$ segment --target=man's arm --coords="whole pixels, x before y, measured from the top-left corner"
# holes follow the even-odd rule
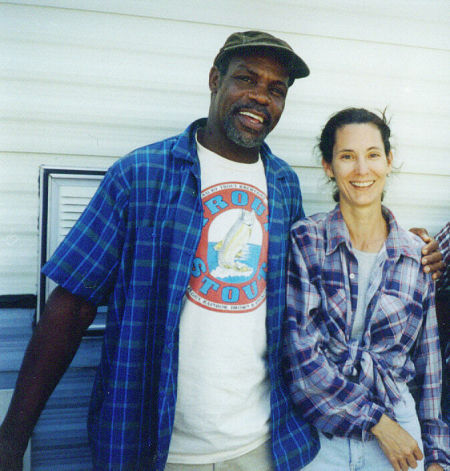
[[[437,241],[429,235],[425,229],[421,228],[411,228],[410,231],[419,236],[426,244],[422,249],[422,261],[423,269],[425,273],[432,273],[432,280],[437,280],[441,275],[444,270],[445,265],[442,259],[442,255],[439,249],[439,245]]]
[[[22,469],[22,461],[29,439],[41,413],[48,399],[71,362],[80,344],[84,333],[96,316],[96,306],[78,296],[74,295],[61,287],[57,287],[50,295],[43,314],[28,345],[21,367],[12,400],[7,414],[3,423],[0,428],[0,471],[14,471]]]

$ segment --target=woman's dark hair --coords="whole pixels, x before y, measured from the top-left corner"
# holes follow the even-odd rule
[[[337,130],[346,125],[353,124],[364,124],[369,123],[375,125],[380,132],[383,143],[386,157],[391,150],[390,139],[391,132],[389,126],[389,122],[386,117],[385,111],[382,112],[380,116],[363,108],[347,108],[336,113],[330,118],[322,130],[319,140],[318,147],[321,153],[323,160],[331,165],[333,154],[333,148],[335,143]],[[333,195],[334,201],[339,201],[339,194],[337,189]]]

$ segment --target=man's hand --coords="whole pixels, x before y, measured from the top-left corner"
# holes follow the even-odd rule
[[[388,417],[387,415],[383,414],[379,422],[371,430],[378,441],[382,450],[392,465],[395,471],[408,471],[409,467],[413,468],[417,468],[417,460],[423,460],[423,455],[415,439],[396,422]]]
[[[419,236],[426,244],[422,249],[422,262],[424,273],[432,273],[432,279],[436,280],[440,277],[444,270],[445,266],[444,262],[442,260],[442,255],[439,250],[439,246],[437,242],[434,238],[430,237],[425,229],[421,228],[411,228],[410,231]]]

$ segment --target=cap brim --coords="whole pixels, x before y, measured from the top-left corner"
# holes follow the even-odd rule
[[[296,54],[292,51],[281,46],[269,45],[254,45],[249,44],[245,45],[238,45],[229,47],[224,51],[222,51],[215,57],[214,64],[220,63],[224,58],[239,52],[265,50],[270,51],[280,58],[281,62],[287,67],[290,79],[290,85],[295,79],[307,77],[310,74],[310,70],[304,61]]]

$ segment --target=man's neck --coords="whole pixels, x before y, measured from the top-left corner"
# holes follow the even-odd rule
[[[258,160],[260,148],[258,147],[250,148],[242,147],[228,139],[219,139],[216,133],[206,125],[206,128],[199,128],[197,136],[199,141],[202,146],[229,160],[242,163],[254,163]]]

